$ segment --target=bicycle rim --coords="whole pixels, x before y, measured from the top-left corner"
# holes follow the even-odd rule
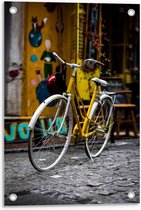
[[[71,109],[71,105],[69,105],[68,110],[67,112],[66,111],[67,102],[69,102],[67,100],[60,96],[60,97],[50,100],[45,108],[41,112],[37,120],[36,121],[34,128],[30,133],[30,139],[28,147],[29,157],[33,167],[39,171],[44,171],[53,168],[62,158],[67,150],[68,147],[70,142],[73,124],[73,118]]]
[[[108,98],[104,98],[101,103],[97,103],[97,105],[96,105],[92,115],[92,119],[90,120],[88,129],[88,133],[92,133],[88,137],[85,142],[85,149],[86,153],[89,158],[93,158],[96,157],[101,154],[101,153],[105,147],[110,136],[111,131],[112,129],[113,121],[112,102],[113,101]]]

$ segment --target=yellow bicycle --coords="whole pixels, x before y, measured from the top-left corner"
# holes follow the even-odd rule
[[[97,78],[93,78],[92,80],[95,84],[93,94],[89,106],[85,107],[76,87],[75,82],[76,73],[78,68],[90,70],[95,70],[96,65],[100,65],[103,66],[103,63],[93,59],[87,59],[83,61],[82,65],[71,63],[67,63],[55,53],[53,53],[56,58],[62,63],[72,68],[72,74],[66,92],[62,94],[56,94],[51,96],[44,101],[37,109],[34,113],[30,121],[28,126],[30,130],[30,137],[28,151],[30,160],[34,168],[40,171],[44,171],[53,168],[63,157],[67,150],[70,143],[71,139],[76,142],[80,139],[85,141],[85,150],[88,157],[92,159],[100,154],[103,150],[110,136],[111,131],[113,123],[113,97],[114,93],[105,92],[104,88],[109,84],[107,82],[101,79]]]

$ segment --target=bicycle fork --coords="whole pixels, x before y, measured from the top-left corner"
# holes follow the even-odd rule
[[[65,113],[63,117],[63,119],[61,123],[60,127],[57,132],[57,135],[61,130],[62,128],[67,115],[70,103],[71,99],[71,94],[67,94],[68,98],[66,99],[68,99],[66,107]]]
[[[64,124],[64,122],[66,118],[68,111],[70,103],[71,98],[71,94],[67,94],[68,98],[67,99],[67,103],[65,113],[62,119],[61,125],[60,126],[58,130],[56,130],[58,131],[53,134],[51,131],[51,134],[55,136],[56,135],[57,136],[60,132]],[[54,118],[50,126],[47,131],[47,133],[50,133],[50,130],[56,121],[56,120],[58,116],[58,114],[61,108],[62,102],[61,100],[58,105],[58,107]]]

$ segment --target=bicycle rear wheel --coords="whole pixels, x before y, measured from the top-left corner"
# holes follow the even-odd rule
[[[91,113],[91,118],[89,123],[88,130],[89,135],[86,140],[85,143],[85,150],[88,157],[91,158],[97,157],[102,152],[106,145],[109,138],[110,138],[110,134],[112,129],[113,121],[113,105],[112,101],[109,97],[105,97],[100,103],[98,102],[94,102],[94,106],[93,113]]]
[[[67,150],[68,147],[70,142],[73,124],[73,118],[71,106],[67,99],[63,96],[59,95],[54,95],[47,99],[46,107],[45,105],[43,110],[42,108],[39,112],[36,118],[33,114],[35,120],[33,129],[30,132],[30,140],[28,146],[28,148],[29,158],[34,168],[38,170],[39,171],[44,171],[53,168],[62,158]]]

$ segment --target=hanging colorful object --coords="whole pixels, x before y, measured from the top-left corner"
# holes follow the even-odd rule
[[[36,98],[38,99],[39,103],[41,103],[47,98],[52,95],[49,91],[47,86],[47,82],[46,78],[45,80],[43,80],[41,71],[40,69],[36,69],[35,74],[36,72],[37,77],[39,82],[36,88]],[[49,105],[52,106],[52,103]]]
[[[36,55],[32,55],[31,54],[30,59],[32,62],[36,62],[38,59]]]
[[[8,70],[8,74],[7,77],[8,75],[7,80],[8,78],[7,82],[10,82],[16,79],[20,79],[19,80],[23,79],[22,75],[23,77],[23,69],[22,64],[12,63],[9,68]]]
[[[36,85],[36,80],[34,79],[32,79],[31,82],[32,85]]]
[[[11,63],[13,64],[9,67],[9,71],[8,74],[11,79],[14,79],[19,76],[20,72],[20,68],[18,64],[16,63]]]
[[[36,96],[39,102],[40,103],[41,103],[47,98],[52,95],[50,93],[48,90],[47,86],[47,82],[48,81],[44,80],[42,81],[38,84],[38,85],[36,89]]]
[[[42,35],[41,30],[45,25],[47,21],[48,18],[46,17],[43,19],[41,25],[38,25],[38,21],[37,16],[33,17],[32,18],[32,29],[29,34],[29,41],[32,47],[39,47],[41,45],[42,41]]]
[[[37,69],[36,72],[37,77],[40,83],[41,80],[42,82],[42,77],[41,70],[39,69]]]
[[[41,60],[44,60],[44,78],[48,78],[48,76],[52,75],[52,70],[53,70],[52,66],[52,62],[55,61],[56,61],[54,57],[52,52],[50,52],[51,46],[51,41],[49,40],[45,40],[45,44],[46,50],[44,50],[41,56]]]
[[[66,92],[67,87],[66,86],[65,81],[63,77],[62,73],[56,71],[56,74],[54,75],[52,75],[48,78],[47,83],[47,87],[50,93],[53,94],[58,94],[56,93],[61,94],[63,94],[61,93]]]

